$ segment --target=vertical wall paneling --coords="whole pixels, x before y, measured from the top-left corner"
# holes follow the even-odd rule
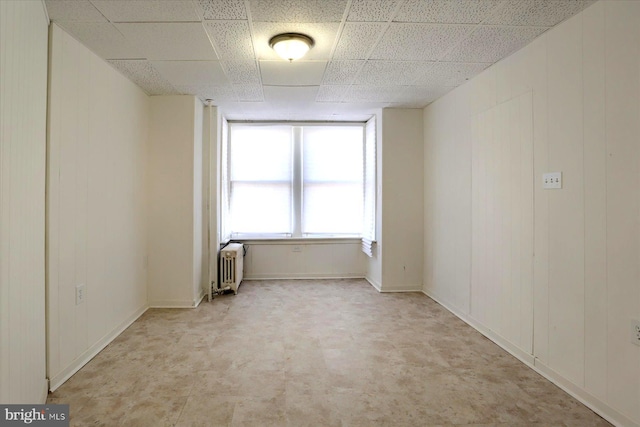
[[[640,426],[640,349],[629,341],[629,319],[640,317],[640,191],[640,2],[624,0],[594,2],[581,13],[558,25],[512,56],[495,65],[425,108],[425,255],[424,290],[482,332],[617,425]],[[456,302],[459,281],[450,266],[456,263],[448,258],[463,256],[451,248],[442,229],[467,227],[462,218],[452,213],[463,204],[446,194],[445,177],[461,174],[466,166],[471,168],[471,258],[470,311]],[[469,129],[472,151],[470,166],[455,161],[452,145],[464,143],[465,128]],[[549,190],[542,188],[543,172],[563,172],[563,189]],[[520,126],[517,111],[534,117],[529,126]],[[506,142],[517,139],[519,131],[521,140],[531,140],[519,148]],[[534,248],[533,265],[526,266],[529,249]],[[528,195],[517,192],[518,186],[528,191]],[[505,176],[513,176],[505,186]],[[518,203],[519,198],[530,203]]]
[[[606,179],[605,86],[605,32],[604,21],[605,5],[601,2],[584,11],[582,29],[583,45],[590,48],[582,48],[583,92],[584,100],[583,104],[584,170],[585,287],[585,367],[585,389],[599,398],[606,399],[607,393],[607,319],[607,285],[606,268],[607,252]]]
[[[46,377],[45,320],[45,230],[45,169],[48,24],[42,2],[2,1],[0,5],[0,403],[45,403],[47,388]]]
[[[143,92],[53,23],[51,27],[47,192],[47,298],[48,372],[50,386],[53,391],[87,362],[141,314],[147,308],[146,245],[146,150],[149,115],[148,98]],[[84,301],[76,302],[76,289],[84,285]]]
[[[205,146],[203,139],[203,120],[204,108],[200,100],[196,98],[194,100],[194,120],[193,183],[194,216],[193,223],[193,250],[194,254],[193,259],[193,294],[200,300],[205,289],[205,285],[209,275],[208,268],[208,245],[203,244],[203,239],[208,235],[207,228],[203,222],[207,218],[206,205],[206,197],[204,191],[204,183],[205,169],[203,162],[205,158],[203,150]]]
[[[471,208],[472,216],[471,285],[472,303],[470,315],[528,354],[532,352],[532,321],[533,189],[533,173],[532,94],[530,92],[493,107],[472,118],[472,197]]]
[[[553,213],[549,220],[549,363],[575,384],[582,385],[584,381],[584,199],[583,172],[583,124],[582,45],[581,16],[551,30],[548,35],[548,50],[547,71],[549,92],[548,97],[548,113],[551,118],[548,127],[549,172],[563,171],[563,190],[548,192],[549,211]]]
[[[149,305],[156,307],[195,307],[205,294],[201,282],[203,269],[202,226],[202,104],[196,97],[186,96],[151,96],[151,107],[148,178],[149,234],[148,246],[149,256]]]
[[[638,158],[640,147],[640,132],[638,114],[640,98],[639,89],[640,41],[638,37],[640,17],[640,2],[606,2],[605,19],[605,51],[606,65],[605,72],[606,136],[607,152],[606,161],[607,277],[607,336],[608,396],[626,414],[640,421],[640,408],[637,404],[640,391],[640,348],[629,343],[629,326],[632,316],[638,317],[640,310],[637,304],[640,295],[638,255],[640,250],[637,237],[640,232],[638,221],[639,188],[638,175]]]

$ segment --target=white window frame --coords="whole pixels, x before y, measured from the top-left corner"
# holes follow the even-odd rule
[[[301,132],[303,127],[318,126],[328,127],[349,126],[361,126],[363,130],[363,162],[367,162],[367,150],[375,149],[376,141],[367,141],[367,136],[372,135],[370,131],[372,124],[375,128],[375,117],[367,122],[283,122],[276,121],[262,122],[225,121],[224,125],[229,127],[222,141],[223,146],[221,162],[226,163],[221,169],[221,181],[223,199],[221,204],[224,212],[223,220],[227,224],[221,224],[226,241],[295,240],[309,240],[366,239],[371,242],[376,240],[370,229],[364,223],[362,232],[355,234],[313,234],[303,235],[302,230],[302,164],[301,159],[302,141]],[[292,190],[294,194],[292,202],[292,233],[282,234],[252,233],[235,233],[229,230],[229,222],[230,187],[231,183],[229,165],[231,153],[229,146],[232,133],[231,129],[234,125],[251,126],[292,126],[294,134],[293,149],[294,160],[293,165]],[[373,186],[374,199],[366,201],[364,209],[374,210],[368,214],[371,221],[371,215],[375,225],[375,192],[376,184],[375,179],[376,173],[373,174],[374,182],[367,182],[367,171],[376,169],[374,154],[373,159],[374,164],[365,164],[363,198],[367,190],[366,185]],[[367,216],[366,211],[363,215],[363,222]]]

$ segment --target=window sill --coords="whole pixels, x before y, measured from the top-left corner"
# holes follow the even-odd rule
[[[354,236],[350,237],[316,237],[294,238],[235,238],[230,240],[230,243],[233,242],[241,243],[251,245],[317,245],[340,244],[360,244],[362,239],[361,237]]]

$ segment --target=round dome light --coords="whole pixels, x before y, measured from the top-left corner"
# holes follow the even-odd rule
[[[302,58],[314,44],[313,39],[303,34],[295,33],[284,33],[272,37],[269,42],[270,47],[274,49],[278,55],[284,59],[291,61]]]

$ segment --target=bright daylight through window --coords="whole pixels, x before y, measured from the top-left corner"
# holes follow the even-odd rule
[[[230,238],[255,238],[362,237],[365,233],[366,212],[368,203],[365,196],[373,193],[366,190],[367,185],[376,185],[365,178],[376,174],[366,173],[376,165],[367,165],[367,159],[375,159],[367,153],[364,123],[326,124],[256,124],[230,123],[226,149],[222,151],[227,164],[223,169],[223,193],[227,214],[222,217]]]

